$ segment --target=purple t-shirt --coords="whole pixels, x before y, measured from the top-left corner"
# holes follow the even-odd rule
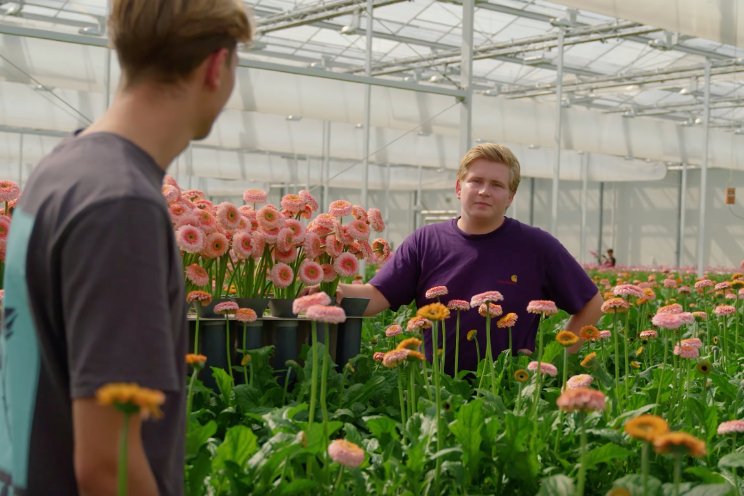
[[[426,300],[424,292],[433,287],[442,285],[448,287],[448,294],[440,299],[445,305],[450,299],[470,300],[473,295],[492,290],[500,291],[505,298],[500,304],[504,313],[513,312],[518,315],[517,324],[512,328],[513,350],[534,349],[539,316],[526,312],[530,300],[546,299],[554,301],[558,307],[572,314],[578,312],[597,292],[597,288],[571,254],[549,233],[506,217],[504,223],[497,230],[481,235],[466,234],[457,227],[457,219],[422,227],[406,238],[389,261],[370,282],[387,298],[393,310],[414,300],[419,308],[436,300]],[[485,352],[485,319],[478,314],[477,308],[461,312],[459,368],[473,370],[478,365],[475,344],[464,339],[469,330],[478,329],[477,337],[482,357]],[[456,319],[454,311],[446,323],[447,338],[446,370],[453,371]],[[508,347],[508,332],[504,329],[498,329],[492,320],[491,333],[493,350],[496,355]],[[427,357],[431,358],[431,332],[426,332],[424,337]]]

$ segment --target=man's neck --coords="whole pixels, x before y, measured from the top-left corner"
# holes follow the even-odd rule
[[[490,222],[476,222],[461,215],[457,221],[457,225],[460,230],[465,233],[474,235],[487,234],[494,231],[503,225],[505,218],[504,216]]]
[[[148,153],[163,170],[188,146],[192,136],[187,106],[177,102],[175,98],[144,89],[120,92],[104,115],[85,130],[82,135],[98,132],[109,132],[128,139]]]

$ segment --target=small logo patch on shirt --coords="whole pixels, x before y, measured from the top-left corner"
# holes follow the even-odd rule
[[[517,275],[516,274],[512,274],[514,275],[511,275],[511,281],[515,283],[517,283],[518,279]]]

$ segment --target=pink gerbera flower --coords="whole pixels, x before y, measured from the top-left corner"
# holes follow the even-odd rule
[[[381,214],[381,211],[377,208],[370,208],[367,212],[367,218],[369,223],[372,229],[376,232],[381,232],[385,230],[385,224]]]
[[[330,203],[329,208],[329,213],[335,217],[343,217],[351,214],[352,209],[352,205],[349,201],[345,200],[337,200]]]
[[[306,317],[310,320],[328,323],[340,323],[345,322],[346,318],[345,312],[341,307],[320,305],[313,305],[308,308],[306,312]]]
[[[561,394],[557,400],[556,403],[560,410],[567,412],[574,412],[578,411],[583,412],[602,411],[605,407],[605,395],[600,391],[587,388],[578,387],[573,389],[568,389]]]
[[[611,338],[612,334],[611,331],[607,330],[600,330],[599,335],[599,339],[602,340],[606,340],[610,338]]]
[[[294,273],[291,267],[285,263],[279,262],[272,267],[270,274],[270,279],[277,288],[286,288],[291,284],[294,279]]]
[[[479,307],[484,303],[490,302],[494,302],[503,301],[503,295],[498,291],[488,291],[481,293],[475,295],[471,297],[470,304],[471,308]]]
[[[419,332],[424,329],[428,329],[432,327],[432,322],[426,318],[420,317],[412,317],[407,323],[407,331],[412,332]]]
[[[237,228],[240,222],[240,217],[241,215],[237,207],[231,203],[227,202],[222,202],[217,208],[217,219],[222,227],[228,230],[233,230]]]
[[[681,314],[669,313],[657,313],[652,319],[652,324],[658,327],[666,329],[678,329],[683,323],[682,319],[678,316]]]
[[[214,310],[215,313],[224,315],[236,313],[239,308],[238,303],[231,301],[224,301],[226,302],[221,302],[215,305]]]
[[[708,279],[702,279],[695,282],[694,286],[696,290],[702,291],[706,289],[707,288],[712,287],[714,286],[714,282]]]
[[[579,374],[573,376],[567,380],[566,385],[566,389],[575,389],[580,387],[584,388],[588,388],[592,384],[593,380],[592,376],[588,374]]]
[[[233,236],[232,243],[232,249],[237,259],[242,260],[250,258],[253,252],[253,237],[250,233],[244,232],[238,232]]]
[[[268,196],[266,192],[260,189],[246,189],[243,194],[243,199],[245,203],[253,204],[266,202]]]
[[[321,264],[323,271],[323,282],[333,282],[338,276],[333,266],[333,265],[325,263],[326,264]]]
[[[212,259],[218,258],[224,255],[229,248],[229,243],[227,237],[220,232],[214,232],[206,236],[205,245],[201,253],[204,257]]]
[[[668,278],[663,281],[663,286],[666,288],[676,288],[678,285],[676,280],[674,279]]]
[[[277,230],[283,227],[285,220],[284,216],[272,205],[267,205],[256,211],[256,218],[260,228],[269,231]]]
[[[381,238],[378,238],[372,241],[371,248],[372,252],[374,256],[374,263],[381,263],[385,262],[390,257],[391,251],[389,244],[386,240]]]
[[[318,203],[311,193],[307,190],[302,189],[298,193],[299,197],[301,198],[307,208],[308,206],[311,213],[317,211],[319,207]]]
[[[365,224],[368,222],[367,217],[367,213],[363,207],[359,205],[353,205],[352,208],[351,215],[357,220],[363,221]]]
[[[280,202],[281,207],[286,210],[290,212],[294,215],[300,212],[304,206],[304,202],[298,194],[294,194],[290,193],[283,196]]]
[[[186,301],[189,305],[194,302],[199,302],[203,306],[207,306],[212,300],[212,296],[208,292],[200,290],[193,290],[188,293],[186,297]]]
[[[688,294],[692,291],[691,290],[688,286],[680,286],[678,290],[679,293],[682,294]]]
[[[333,266],[336,272],[342,276],[346,277],[350,277],[354,275],[358,272],[359,264],[357,258],[353,255],[347,252],[340,254],[334,261]]]
[[[257,320],[257,314],[253,309],[249,308],[239,308],[235,313],[235,319],[240,322],[244,323],[248,323],[253,322]]]
[[[719,424],[717,431],[717,435],[724,435],[733,434],[744,433],[744,420],[731,420],[729,421],[725,421]]]
[[[296,314],[301,314],[306,312],[309,307],[317,305],[326,306],[331,303],[331,299],[327,293],[323,292],[319,292],[296,298],[293,302],[292,312]]]
[[[686,345],[681,343],[674,346],[673,354],[688,359],[696,359],[699,355],[699,349],[694,346]]]
[[[11,222],[11,220],[9,216],[4,215],[0,215],[0,238],[7,238]]]
[[[252,257],[255,259],[259,259],[263,255],[265,250],[266,244],[265,234],[259,231],[251,233],[253,247],[252,252]]]
[[[16,200],[20,194],[20,189],[17,183],[13,181],[7,180],[0,180],[0,202],[8,202]]]
[[[317,258],[321,255],[322,251],[322,245],[320,237],[315,233],[308,230],[305,234],[305,239],[303,245],[306,257],[313,259]]]
[[[478,310],[479,314],[483,317],[489,317],[493,318],[498,317],[503,314],[503,310],[501,306],[497,304],[488,302],[489,303],[484,303],[479,306]]]
[[[373,355],[373,360],[377,362],[382,363],[384,358],[385,354],[384,352],[375,352]]]
[[[729,288],[730,288],[730,283],[726,281],[724,281],[714,285],[714,290],[719,291],[723,291]]]
[[[284,227],[279,230],[277,237],[276,243],[277,249],[281,250],[286,252],[294,246],[294,232],[289,227]]]
[[[714,314],[718,316],[725,316],[730,315],[736,313],[736,309],[734,306],[730,305],[718,305],[714,310]]]
[[[460,311],[465,311],[471,309],[469,302],[464,300],[454,299],[447,302],[447,308],[451,310]]]
[[[355,220],[348,224],[348,231],[351,237],[357,240],[368,240],[370,234],[370,230],[369,226],[366,222],[359,220]]]
[[[669,305],[663,306],[658,309],[656,313],[659,314],[666,313],[673,314],[677,314],[682,312],[683,311],[683,307],[679,304],[678,303],[674,303]]]
[[[698,338],[694,337],[692,338],[682,339],[680,342],[681,345],[687,346],[691,346],[700,349],[703,345],[702,341]]]
[[[629,309],[629,305],[627,301],[622,298],[610,298],[602,303],[601,308],[602,313],[618,313],[627,311]]]
[[[640,333],[639,335],[641,339],[655,339],[657,336],[657,332],[654,330],[648,329],[650,330],[645,330]]]
[[[386,328],[385,333],[386,337],[393,337],[398,335],[402,333],[402,327],[398,324],[392,324]]]
[[[557,375],[557,368],[553,364],[546,362],[540,362],[540,367],[541,373],[554,377]],[[537,371],[538,367],[538,361],[532,361],[527,366],[528,370],[533,372]]]
[[[164,184],[161,189],[162,194],[168,204],[170,204],[179,201],[181,198],[181,193],[178,187],[168,184]]]
[[[302,243],[305,238],[305,229],[301,222],[295,219],[285,219],[285,227],[291,229],[293,236],[293,241],[295,244]]]
[[[185,272],[186,278],[196,286],[206,286],[209,282],[209,277],[207,272],[204,268],[197,264],[190,264],[185,268]]]
[[[644,296],[643,289],[636,285],[630,284],[621,284],[613,288],[613,294],[617,296],[631,296],[639,298]]]
[[[527,312],[535,314],[541,314],[544,316],[552,315],[558,312],[558,310],[554,302],[550,300],[533,300],[528,303]]]
[[[400,364],[405,362],[408,356],[410,350],[406,349],[395,349],[389,351],[384,354],[382,362],[383,366],[387,368],[395,368]]]
[[[176,232],[176,240],[179,247],[182,251],[189,253],[197,253],[204,249],[206,239],[202,230],[194,226],[188,225],[183,225]]]
[[[329,234],[325,239],[325,250],[327,254],[331,257],[335,258],[339,256],[342,252],[344,246],[342,242],[338,240],[334,234]]]
[[[446,286],[435,286],[425,291],[425,297],[428,299],[432,299],[447,295],[448,294],[448,290]]]
[[[320,284],[323,280],[324,273],[321,265],[316,262],[308,260],[306,260],[300,265],[299,272],[299,279],[306,285],[311,286]]]
[[[192,212],[196,215],[199,225],[205,232],[209,233],[215,230],[217,222],[215,218],[209,211],[203,210],[197,208]]]
[[[295,262],[297,258],[297,248],[293,246],[287,250],[283,250],[277,245],[274,251],[274,257],[277,261],[282,262],[289,264]]]

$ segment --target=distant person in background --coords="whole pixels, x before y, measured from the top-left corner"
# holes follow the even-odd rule
[[[130,416],[128,443],[128,491],[135,496],[184,494],[185,394],[187,331],[183,270],[162,188],[166,168],[193,140],[206,137],[234,88],[237,63],[237,44],[252,39],[253,27],[241,0],[111,0],[108,32],[123,74],[111,107],[95,122],[63,140],[33,171],[15,211],[7,243],[5,316],[0,343],[0,495],[116,495],[118,442],[123,416],[114,407],[98,405],[94,393],[106,383],[131,383],[165,392],[164,420],[144,423],[138,414]]]
[[[421,227],[405,239],[391,258],[366,285],[340,285],[339,295],[371,298],[365,314],[372,315],[390,307],[395,309],[414,300],[419,307],[434,301],[426,298],[425,291],[436,286],[447,286],[448,294],[440,299],[444,304],[453,299],[470,301],[473,295],[496,289],[503,294],[503,313],[516,313],[518,317],[513,330],[513,351],[520,349],[534,350],[539,316],[525,311],[531,300],[550,299],[572,316],[565,328],[577,333],[582,326],[595,323],[601,315],[602,298],[595,285],[575,259],[556,238],[546,232],[504,216],[515,195],[520,181],[520,163],[506,146],[491,143],[474,146],[461,160],[454,189],[460,204],[460,216],[451,220]],[[459,362],[463,369],[475,370],[477,366],[476,347],[470,343],[463,344],[469,330],[476,329],[481,351],[486,348],[485,319],[479,315],[476,308],[461,313]],[[446,369],[451,374],[454,366],[455,311],[446,323],[447,338]],[[494,357],[508,346],[508,333],[493,324],[491,331]],[[431,361],[431,334],[424,333],[427,356]]]
[[[603,267],[615,267],[616,263],[616,260],[614,256],[614,252],[612,248],[608,248],[606,252],[606,255],[601,256],[603,261],[602,264]]]

